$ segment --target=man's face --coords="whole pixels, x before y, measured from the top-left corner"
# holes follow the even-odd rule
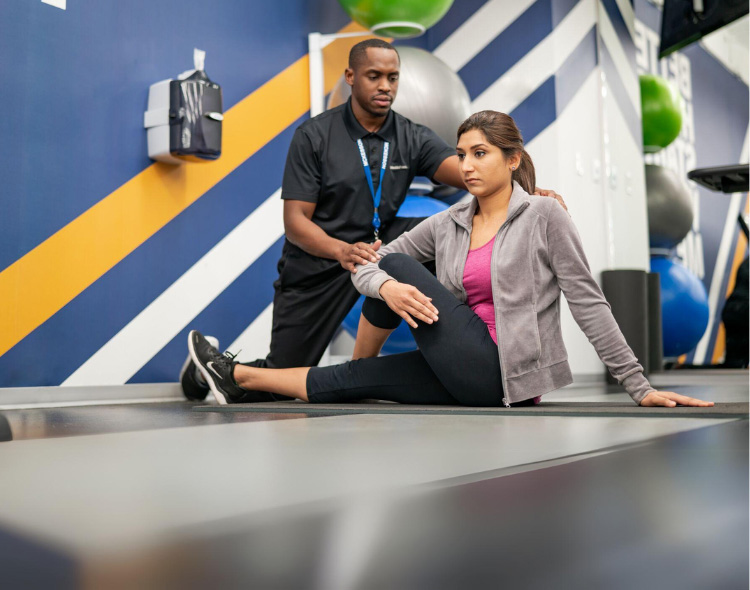
[[[392,50],[384,48],[368,48],[366,58],[353,69],[347,68],[345,72],[345,80],[352,88],[352,99],[356,101],[363,110],[376,117],[386,116],[397,93],[400,67],[398,54]]]

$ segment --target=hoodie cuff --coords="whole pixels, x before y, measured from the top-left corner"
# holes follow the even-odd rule
[[[380,289],[384,283],[390,280],[396,280],[390,276],[383,272],[382,275],[377,276],[372,279],[368,289],[372,292],[365,294],[369,297],[378,299],[382,301],[383,299],[380,293]]]
[[[628,393],[635,402],[640,405],[640,402],[645,398],[647,394],[655,390],[644,376],[642,372],[639,371],[627,377],[622,383]]]

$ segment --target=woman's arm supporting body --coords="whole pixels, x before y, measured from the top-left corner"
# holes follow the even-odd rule
[[[555,274],[574,318],[614,377],[624,386],[636,403],[651,406],[699,405],[710,406],[714,402],[706,402],[671,392],[656,391],[644,376],[642,367],[625,340],[608,303],[591,273],[579,235],[572,221],[562,208],[555,205],[549,208],[547,235],[550,266]]]

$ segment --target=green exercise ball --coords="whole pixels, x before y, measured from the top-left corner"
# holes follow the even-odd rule
[[[642,107],[642,119],[644,150],[647,154],[657,152],[667,146],[679,135],[682,124],[682,101],[678,92],[662,77],[651,75],[640,75],[640,84]]]
[[[378,35],[385,37],[404,38],[419,36],[441,19],[452,5],[453,0],[339,0],[340,4],[352,19]]]

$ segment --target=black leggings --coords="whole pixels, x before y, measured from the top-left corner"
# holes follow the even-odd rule
[[[410,328],[420,350],[400,354],[356,360],[333,366],[311,368],[307,378],[307,392],[309,401],[313,403],[350,402],[365,399],[377,399],[409,404],[429,405],[502,406],[503,391],[497,345],[493,342],[486,324],[468,306],[457,299],[423,266],[407,255],[395,253],[385,256],[379,263],[379,267],[399,282],[412,285],[432,300],[439,313],[439,320],[433,324],[420,323],[418,329]],[[377,327],[391,329],[397,326],[402,319],[381,300],[366,298],[362,313],[368,321]]]

